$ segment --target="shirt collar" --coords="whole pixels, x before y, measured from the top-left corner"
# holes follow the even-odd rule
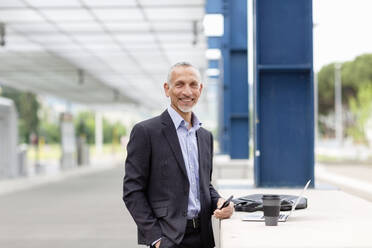
[[[168,112],[175,126],[176,130],[177,130],[180,126],[185,125],[186,128],[186,123],[187,123],[181,116],[173,107],[169,105],[167,109]],[[202,124],[194,113],[192,113],[192,117],[193,125],[192,129],[197,130],[201,127]]]

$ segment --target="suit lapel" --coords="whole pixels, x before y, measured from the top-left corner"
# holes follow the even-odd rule
[[[184,174],[187,178],[187,173],[183,157],[182,152],[177,134],[177,133],[171,118],[169,115],[167,110],[166,109],[161,116],[162,120],[162,123],[165,125],[162,130],[177,161],[177,163]]]

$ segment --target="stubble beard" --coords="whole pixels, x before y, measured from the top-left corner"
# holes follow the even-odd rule
[[[189,107],[186,107],[186,108],[179,105],[178,104],[178,109],[182,111],[183,113],[187,113],[192,112],[193,106]]]

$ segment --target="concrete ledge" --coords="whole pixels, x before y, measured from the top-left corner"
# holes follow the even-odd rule
[[[216,155],[214,158],[214,171],[213,176],[214,180],[223,178],[224,179],[228,179],[226,178],[232,179],[243,178],[247,179],[248,178],[253,176],[251,174],[250,176],[250,171],[253,171],[253,164],[251,160],[245,159],[230,159],[230,157],[225,155]]]
[[[315,173],[316,179],[324,181],[333,185],[334,185],[338,186],[342,188],[344,187],[354,192],[349,192],[368,199],[372,199],[372,183],[348,177],[348,176],[339,175],[328,171],[327,170],[324,165],[320,164],[317,164],[315,168]]]

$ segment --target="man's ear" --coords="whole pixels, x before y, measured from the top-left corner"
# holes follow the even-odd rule
[[[203,85],[203,83],[200,83],[200,87],[199,89],[200,95],[202,93]]]
[[[166,81],[163,85],[164,91],[167,97],[169,97],[169,92],[168,94],[169,90],[169,85]]]

